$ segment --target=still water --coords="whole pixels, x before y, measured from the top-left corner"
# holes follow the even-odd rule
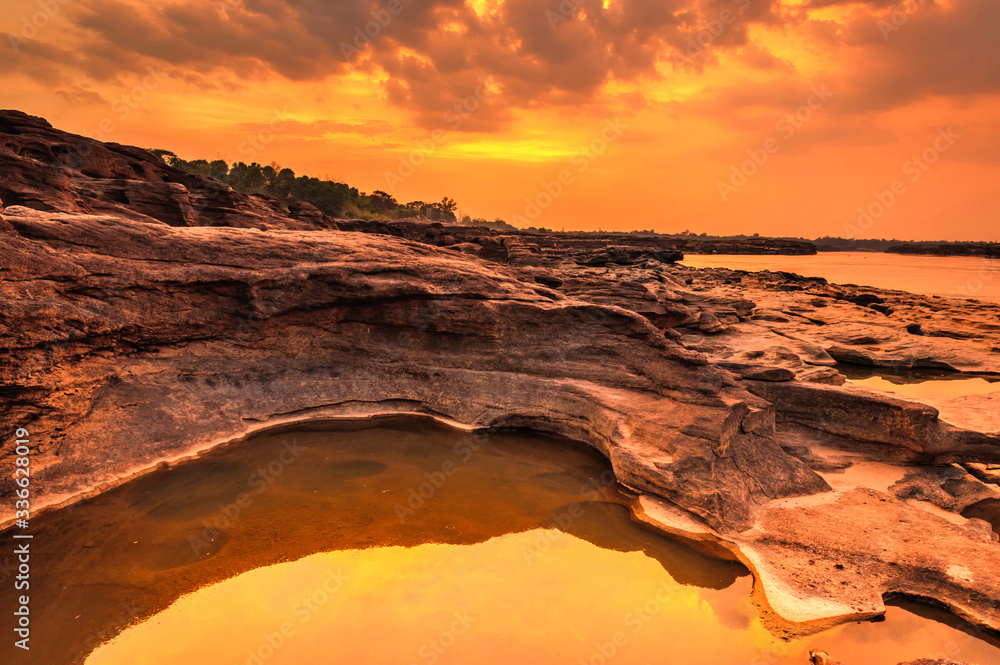
[[[763,255],[686,255],[681,264],[692,267],[720,267],[753,271],[767,270],[792,272],[809,277],[822,277],[833,283],[858,285],[945,297],[973,298],[993,302],[1000,302],[1000,260],[968,257],[913,256],[864,252],[822,252],[811,256]]]
[[[971,377],[957,372],[931,369],[892,369],[842,364],[837,367],[852,385],[892,393],[901,397],[916,400],[941,400],[976,395],[983,395],[1000,391],[1000,379],[993,377]]]
[[[770,635],[749,600],[751,577],[741,565],[708,557],[685,544],[662,537],[629,519],[630,494],[613,483],[606,460],[586,449],[533,435],[506,433],[473,436],[419,423],[385,422],[376,427],[315,426],[268,433],[173,468],[161,470],[88,501],[36,519],[32,597],[33,629],[30,656],[0,644],[3,663],[86,663],[90,665],[247,665],[514,663],[734,663],[805,664],[809,648],[825,648],[847,665],[893,663],[936,654],[983,665],[1000,664],[1000,649],[947,616],[916,606],[890,608],[885,622],[848,625],[788,643]],[[10,616],[10,595],[3,594],[2,616]]]

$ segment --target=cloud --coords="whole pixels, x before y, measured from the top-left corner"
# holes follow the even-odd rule
[[[283,3],[251,3],[222,12],[211,3],[193,2],[153,7],[135,5],[117,0],[96,0],[75,10],[74,20],[89,36],[83,51],[101,56],[116,52],[121,55],[155,60],[177,66],[230,71],[244,78],[256,78],[272,72],[291,80],[316,79],[338,71],[335,62],[330,61],[328,47],[309,33],[301,15]]]
[[[71,50],[52,45],[38,39],[25,40],[15,35],[6,35],[12,46],[0,45],[0,71],[10,73],[16,72],[29,77],[38,82],[52,86],[61,85],[67,80],[67,63],[71,66],[77,62],[76,54]]]
[[[854,5],[881,8],[889,7],[900,4],[898,0],[810,0],[807,4],[807,8],[822,8],[834,6],[850,6]],[[932,2],[934,0],[924,0]]]
[[[743,61],[752,66],[764,70],[775,70],[788,73],[795,72],[794,64],[786,60],[777,57],[769,50],[749,43],[742,51],[742,57]]]
[[[485,126],[505,122],[508,108],[577,103],[592,98],[609,79],[631,80],[655,75],[657,64],[668,48],[682,48],[688,35],[697,33],[723,6],[743,7],[748,1],[705,0],[705,7],[691,7],[687,0],[650,3],[643,0],[616,0],[605,9],[599,0],[585,0],[574,14],[564,12],[557,1],[506,0],[494,14],[480,16],[463,0],[403,1],[402,11],[392,16],[384,5],[360,0],[344,0],[333,3],[316,0],[218,0],[214,3],[188,1],[153,7],[119,0],[95,0],[69,12],[82,38],[72,65],[97,78],[113,75],[108,63],[129,63],[139,71],[151,59],[206,77],[205,85],[216,85],[206,71],[225,72],[246,80],[273,74],[292,80],[316,80],[345,72],[346,67],[383,69],[391,77],[386,91],[389,101],[408,107],[428,122],[471,94],[484,76],[495,80],[504,97],[501,104],[483,103],[477,122]],[[746,42],[742,24],[716,39],[717,45]]]
[[[881,111],[892,109],[932,96],[961,97],[1000,93],[1000,42],[996,36],[1000,31],[1000,4],[989,0],[958,0],[949,9],[930,3],[916,6],[912,13],[900,15],[890,11],[854,20],[844,29],[845,43],[864,56],[855,59],[845,76],[848,89],[840,104],[841,110],[852,112]]]
[[[107,105],[111,102],[98,93],[83,86],[72,86],[68,89],[59,89],[54,92],[64,99],[70,104],[76,105],[93,104]]]
[[[999,92],[1000,4],[989,0],[955,0],[946,7],[926,0],[889,31],[878,22],[893,19],[889,0],[810,0],[809,4],[784,6],[777,0],[579,0],[506,0],[482,15],[464,0],[401,0],[399,13],[388,12],[389,0],[252,0],[178,1],[158,6],[123,0],[96,0],[64,9],[78,41],[69,49],[31,41],[17,60],[11,53],[0,54],[0,66],[14,66],[52,84],[69,80],[68,70],[81,71],[96,81],[117,78],[125,66],[140,72],[151,63],[160,63],[175,77],[209,90],[231,90],[275,75],[293,81],[319,80],[353,71],[386,73],[385,100],[412,112],[418,126],[466,131],[497,131],[519,110],[595,103],[608,82],[642,83],[672,77],[671,59],[686,56],[694,70],[705,73],[718,65],[721,51],[773,77],[769,82],[714,88],[718,106],[760,103],[782,108],[811,83],[796,72],[794,56],[751,41],[751,26],[806,35],[821,45],[842,90],[829,112],[849,114],[891,109],[931,95],[962,96]],[[832,6],[844,6],[842,14],[830,14]]]
[[[328,134],[351,135],[359,135],[369,138],[377,136],[387,135],[393,132],[394,127],[390,122],[379,120],[367,120],[356,123],[348,123],[323,120],[312,122],[304,122],[292,120],[282,120],[282,133],[289,136],[304,138],[321,138]],[[244,123],[234,128],[240,132],[256,132],[260,130],[260,124]]]

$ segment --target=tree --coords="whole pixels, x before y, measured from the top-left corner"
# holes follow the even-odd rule
[[[149,152],[165,163],[189,173],[219,180],[227,184],[235,190],[245,194],[263,194],[274,197],[286,206],[297,201],[309,202],[326,214],[332,216],[352,215],[367,218],[389,219],[421,216],[430,219],[452,222],[456,221],[457,202],[445,196],[439,203],[426,203],[422,201],[413,201],[403,206],[391,195],[381,190],[366,195],[345,183],[305,176],[296,176],[295,172],[275,162],[265,166],[255,162],[248,164],[239,161],[230,167],[223,159],[208,161],[204,159],[185,161],[169,150],[150,148]]]
[[[227,163],[223,160],[219,159],[220,160],[215,160],[209,163],[208,168],[208,177],[223,181],[227,181],[228,177],[229,168]]]
[[[357,202],[358,196],[357,190],[349,187],[345,184],[303,176],[296,178],[290,192],[290,198],[295,201],[306,201],[314,205],[326,214],[333,216],[339,216],[343,214],[349,202]]]
[[[426,210],[425,216],[432,220],[449,222],[454,223],[456,219],[455,211],[457,207],[457,203],[452,199],[445,197],[440,202],[426,205]]]
[[[174,152],[163,149],[154,148],[146,150],[157,158],[162,162],[170,166],[174,166],[176,162],[180,161],[178,156]]]
[[[394,211],[399,207],[398,201],[391,195],[381,190],[376,190],[367,197],[373,209],[378,212],[386,213]]]
[[[290,168],[280,168],[269,186],[269,193],[287,204],[296,179],[295,174]]]

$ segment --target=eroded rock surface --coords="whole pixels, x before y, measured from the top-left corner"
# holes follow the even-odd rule
[[[312,419],[419,413],[464,427],[526,427],[588,443],[609,458],[620,481],[643,494],[637,512],[661,528],[709,543],[755,569],[758,601],[779,631],[804,632],[883,612],[882,595],[897,593],[932,599],[986,630],[1000,630],[999,547],[986,522],[958,514],[996,497],[1000,446],[989,397],[978,397],[964,418],[945,422],[936,407],[847,385],[837,365],[847,361],[888,368],[932,367],[1000,377],[1000,306],[838,285],[790,274],[691,269],[673,264],[677,251],[644,243],[560,246],[558,239],[413,221],[389,224],[329,219],[307,204],[289,209],[165,167],[140,149],[74,138],[25,115],[0,114],[0,283],[3,426],[31,431],[36,508],[98,491],[151,468],[275,424]],[[0,495],[8,499],[13,486],[5,473]],[[0,523],[13,517],[5,499]]]
[[[640,499],[637,511],[639,518],[670,533],[713,542],[729,549],[755,573],[755,595],[772,629],[794,635],[819,630],[848,620],[878,617],[885,612],[884,598],[896,596],[941,600],[941,588],[948,588],[947,607],[973,624],[988,629],[1000,625],[1000,607],[995,600],[1000,592],[1000,558],[989,530],[960,525],[872,489],[860,488],[772,502],[763,509],[755,527],[738,535],[722,536],[706,529],[674,507],[648,497]],[[816,589],[824,590],[818,599]]]
[[[215,180],[190,174],[165,165],[145,149],[102,142],[56,130],[46,120],[15,111],[0,111],[0,202],[6,206],[20,205],[40,210],[86,213],[109,213],[127,219],[161,223],[173,226],[229,226],[247,228],[285,228],[300,229],[333,228],[336,224],[318,212],[306,215],[300,210],[286,211],[268,197],[244,195]]]
[[[645,318],[627,310],[570,298],[456,253],[378,235],[174,227],[112,217],[46,213],[14,206],[3,213],[18,235],[2,237],[10,263],[3,264],[4,342],[9,358],[2,380],[18,392],[4,419],[8,427],[26,426],[40,445],[34,461],[40,499],[56,500],[249,431],[258,423],[315,413],[359,416],[396,410],[432,414],[476,427],[528,427],[585,441],[605,453],[626,485],[670,498],[722,530],[741,530],[753,523],[756,507],[775,498],[824,490],[827,484],[802,462],[784,453],[775,440],[770,406],[743,390],[726,372],[705,365],[699,356],[670,341]]]

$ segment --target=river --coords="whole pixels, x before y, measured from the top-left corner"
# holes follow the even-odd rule
[[[998,303],[1000,299],[1000,260],[969,257],[916,256],[865,252],[822,252],[814,255],[688,255],[682,260],[683,265],[697,268],[716,267],[754,271],[766,270],[794,272],[809,277],[823,277],[832,283],[853,284],[936,296],[971,298]]]

